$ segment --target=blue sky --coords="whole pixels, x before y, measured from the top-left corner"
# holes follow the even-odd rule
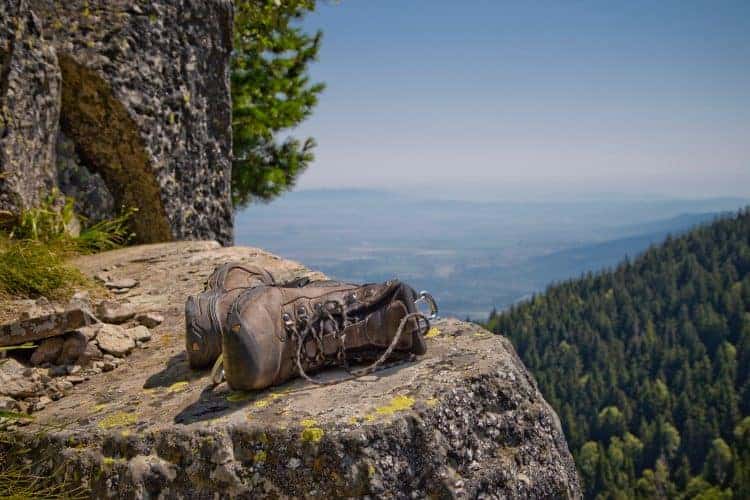
[[[317,138],[316,161],[299,180],[298,188],[355,187],[426,190],[455,197],[509,198],[526,199],[619,193],[628,196],[750,196],[750,1],[552,2],[522,1],[344,0],[339,3],[323,3],[305,22],[306,27],[324,30],[323,48],[311,74],[328,85],[313,116],[292,134]]]

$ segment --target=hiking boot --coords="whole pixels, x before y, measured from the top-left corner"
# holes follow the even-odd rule
[[[256,390],[279,384],[300,375],[316,383],[307,373],[338,364],[348,369],[348,362],[355,360],[374,359],[380,364],[394,352],[422,355],[427,351],[423,336],[429,327],[429,321],[416,310],[417,294],[409,286],[397,281],[380,284],[357,285],[331,281],[311,283],[303,287],[261,286],[246,290],[239,295],[230,309],[222,338],[224,375],[231,388],[238,390]],[[360,370],[349,372],[354,375],[365,374]]]
[[[198,369],[211,367],[222,352],[221,333],[228,312],[235,299],[245,290],[261,285],[272,285],[276,282],[267,271],[258,267],[231,262],[218,266],[208,279],[204,291],[197,295],[188,297],[185,307],[186,337],[186,350],[190,366]]]

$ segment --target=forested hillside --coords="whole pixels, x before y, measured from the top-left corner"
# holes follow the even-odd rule
[[[557,285],[502,314],[489,317],[492,330],[510,337],[528,368],[533,371],[545,397],[558,411],[589,498],[659,497],[708,498],[750,498],[750,208],[734,217],[720,220],[652,248],[633,261],[626,261],[612,271],[589,275]]]

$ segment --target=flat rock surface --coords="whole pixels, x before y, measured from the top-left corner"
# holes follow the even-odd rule
[[[149,349],[136,349],[118,368],[78,384],[67,396],[36,413],[34,423],[18,429],[20,443],[33,443],[34,453],[63,466],[70,479],[87,482],[94,496],[142,497],[161,493],[169,497],[213,498],[214,493],[239,497],[280,496],[328,497],[332,495],[423,496],[473,497],[486,493],[507,497],[579,497],[580,491],[574,465],[555,414],[545,402],[507,339],[489,333],[476,325],[451,319],[437,320],[427,337],[428,353],[417,360],[393,366],[365,378],[322,388],[298,379],[263,392],[234,392],[224,384],[211,389],[208,373],[190,370],[184,352],[184,302],[187,295],[198,292],[216,265],[235,259],[264,267],[279,281],[305,276],[319,280],[323,275],[258,249],[238,247],[223,248],[212,242],[184,242],[135,247],[77,259],[76,264],[90,276],[105,270],[115,279],[129,277],[140,283],[125,296],[136,310],[161,312],[165,320],[153,330]],[[326,381],[345,374],[337,369],[317,374]],[[34,433],[46,428],[43,439]]]

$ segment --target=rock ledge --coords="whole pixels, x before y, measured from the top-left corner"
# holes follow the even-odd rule
[[[133,354],[117,371],[103,374],[73,388],[72,393],[36,414],[35,423],[12,430],[16,444],[29,450],[24,456],[41,475],[55,470],[72,485],[84,483],[95,497],[147,498],[156,496],[197,498],[287,496],[315,498],[368,495],[387,498],[448,497],[524,498],[581,497],[580,484],[557,417],[542,397],[508,340],[468,323],[450,319],[437,321],[428,335],[428,354],[416,361],[395,366],[368,377],[322,388],[297,380],[268,391],[249,393],[233,392],[224,384],[211,390],[207,373],[189,371],[182,349],[181,307],[185,292],[196,292],[216,262],[235,258],[266,267],[276,276],[320,275],[256,249],[223,247],[196,242],[148,246],[86,258],[78,264],[93,275],[115,259],[121,263],[116,273],[137,279],[141,284],[130,299],[136,302],[151,297],[166,304],[165,322],[154,330],[153,348]],[[343,375],[335,370],[319,374],[326,379]],[[174,280],[176,267],[187,280]]]

